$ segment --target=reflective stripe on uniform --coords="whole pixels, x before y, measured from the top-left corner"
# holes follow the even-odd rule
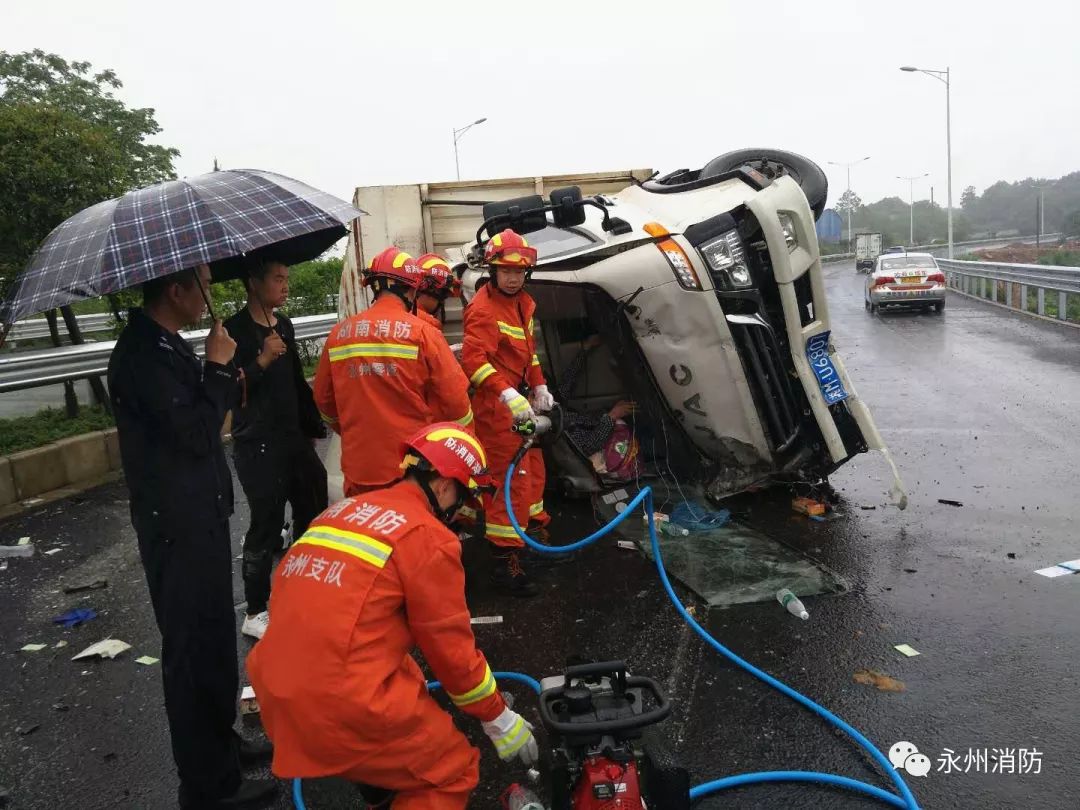
[[[544,512],[544,504],[543,500],[542,500],[530,506],[529,511],[530,517],[534,517]]]
[[[540,365],[540,361],[537,354],[533,354],[532,359],[531,365],[534,366],[538,366]]]
[[[496,373],[494,366],[489,363],[485,363],[478,368],[473,374],[470,379],[471,384],[475,386],[481,385],[487,378]]]
[[[468,426],[473,422],[474,418],[474,414],[471,407],[467,414],[459,419],[453,421],[462,426]]]
[[[517,720],[508,732],[503,736],[495,741],[495,746],[500,759],[507,760],[520,749],[528,741],[530,734],[523,718],[519,716]]]
[[[508,402],[508,406],[514,416],[518,416],[526,412],[530,408],[528,401],[523,397],[519,395]]]
[[[500,332],[518,340],[526,340],[525,330],[502,321],[497,321]]]
[[[331,363],[356,357],[382,357],[402,359],[418,359],[419,346],[406,344],[362,343],[352,343],[333,347],[329,351],[329,358]]]
[[[535,324],[534,319],[530,318],[530,320],[528,326],[528,330],[530,335],[534,335],[534,328]]]
[[[366,535],[347,531],[324,525],[317,525],[310,528],[294,545],[307,544],[333,549],[351,555],[382,569],[393,551],[392,547]]]
[[[339,420],[337,418],[329,416],[325,414],[320,411],[319,414],[323,422],[333,425],[333,424],[337,424]]]
[[[485,534],[489,537],[495,537],[505,539],[519,539],[518,535],[513,526],[496,524],[488,522],[485,527]]]
[[[480,684],[468,692],[461,694],[448,693],[452,701],[456,706],[461,707],[469,705],[483,700],[493,695],[496,691],[496,683],[489,666],[485,665],[484,677]]]

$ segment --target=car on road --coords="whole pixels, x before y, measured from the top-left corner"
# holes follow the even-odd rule
[[[477,237],[461,247],[466,261],[457,268],[467,300],[489,278],[481,260],[486,239],[508,226],[525,234],[540,255],[527,289],[537,303],[534,339],[551,388],[555,391],[591,336],[599,335],[603,343],[587,355],[585,369],[562,405],[580,413],[602,413],[620,400],[636,401],[641,453],[652,473],[700,483],[711,497],[722,498],[763,482],[798,481],[816,484],[857,454],[885,447],[866,405],[859,397],[836,350],[814,225],[826,202],[827,182],[820,168],[807,158],[779,150],[747,149],[719,156],[702,167],[631,184],[617,193],[583,197],[576,185],[552,191],[548,202],[538,195],[487,203]],[[549,477],[567,494],[603,491],[603,471],[565,436],[549,448]]]
[[[946,299],[946,280],[934,257],[927,253],[905,253],[901,254],[883,254],[878,258],[873,271],[866,279],[864,301],[866,309],[872,313],[880,308],[897,306],[931,308],[940,313],[944,310]]]

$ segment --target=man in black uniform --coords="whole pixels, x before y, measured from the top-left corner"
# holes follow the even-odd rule
[[[156,620],[162,635],[162,674],[173,752],[180,780],[179,797],[181,808],[239,808],[269,797],[277,790],[273,780],[244,780],[239,767],[269,754],[269,748],[242,741],[234,729],[238,683],[237,645],[232,590],[231,548],[228,522],[233,506],[231,479],[220,437],[223,420],[237,389],[237,373],[229,367],[236,345],[218,321],[206,339],[206,361],[203,365],[178,330],[200,319],[211,273],[205,265],[145,283],[143,290],[144,309],[133,309],[110,360],[108,374],[132,516]]]
[[[247,305],[224,324],[229,334],[238,342],[234,362],[240,370],[240,401],[233,411],[234,458],[237,474],[249,503],[251,520],[243,548],[243,572],[247,609],[241,632],[260,640],[269,624],[268,604],[274,553],[281,543],[286,501],[292,504],[292,528],[294,539],[302,536],[311,521],[327,507],[327,473],[313,446],[313,439],[325,436],[325,429],[304,375],[291,320],[273,309],[284,305],[289,295],[289,267],[273,259],[251,260],[250,276],[244,281],[248,291]]]

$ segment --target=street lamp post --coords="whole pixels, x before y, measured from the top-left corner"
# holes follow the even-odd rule
[[[851,190],[850,177],[850,171],[851,167],[865,161],[870,159],[870,155],[847,163],[828,161],[829,165],[839,166],[846,169],[847,184],[846,188],[847,192]],[[848,206],[847,217],[849,249],[850,250],[852,242],[852,209]]]
[[[458,142],[465,132],[477,125],[484,123],[488,118],[483,117],[462,128],[452,130],[453,136],[456,176],[457,180],[461,180],[460,170],[458,148]]]
[[[919,179],[929,176],[929,173],[923,173],[923,174],[911,176],[897,176],[896,179],[905,180],[909,181],[909,212],[910,216],[909,237],[909,246],[915,246],[913,216],[914,192],[914,182]]]
[[[947,147],[947,192],[948,256],[951,260],[954,255],[953,220],[951,157],[951,83],[950,70],[948,66],[944,71],[938,70],[922,69],[911,66],[903,66],[899,69],[905,72],[920,72],[933,77],[944,83],[946,90],[946,125]]]

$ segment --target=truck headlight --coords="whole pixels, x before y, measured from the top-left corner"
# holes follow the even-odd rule
[[[702,244],[698,248],[718,283],[727,289],[742,289],[750,287],[753,281],[748,267],[745,261],[744,251],[739,236],[734,229]]]
[[[791,214],[784,212],[779,212],[778,217],[789,253],[794,251],[798,246],[798,239],[793,218]]]

